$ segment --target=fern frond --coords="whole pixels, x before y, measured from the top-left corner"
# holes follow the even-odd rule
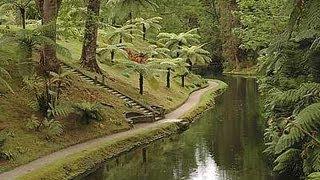
[[[293,168],[293,169],[297,168],[294,166],[298,166],[298,164],[293,163],[296,162],[299,156],[300,156],[301,150],[297,149],[289,149],[278,157],[275,161],[276,165],[273,170],[277,172],[281,173],[285,172],[288,168]]]
[[[310,133],[314,130],[318,130],[320,126],[320,103],[316,103],[309,106],[303,110],[296,116],[294,121],[293,122],[288,125],[290,125],[289,129],[289,133],[281,136],[276,147],[276,153],[280,153],[284,150],[290,147],[296,143],[297,142],[298,142],[306,136],[306,132]]]
[[[308,180],[319,180],[320,178],[320,172],[315,172],[313,173],[308,176]]]
[[[320,173],[320,150],[319,148],[317,149],[313,152],[312,167],[314,171],[319,171]]]

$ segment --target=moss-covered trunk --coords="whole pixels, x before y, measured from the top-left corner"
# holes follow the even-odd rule
[[[44,25],[49,27],[51,28],[46,28],[44,35],[49,38],[54,42],[56,42],[56,23],[59,9],[61,4],[61,0],[44,0],[39,4],[43,5],[41,10],[42,14],[42,21]],[[50,44],[45,44],[43,48],[41,53],[40,58],[39,72],[42,74],[47,74],[51,71],[54,72],[58,72],[60,68],[60,65],[56,55],[56,48],[54,45]]]
[[[87,20],[86,18],[84,37],[83,43],[82,54],[80,60],[83,67],[87,68],[92,71],[94,71],[98,73],[102,73],[97,63],[96,52],[97,46],[98,24],[98,18],[100,9],[101,1],[99,0],[89,0],[88,4],[87,5]]]

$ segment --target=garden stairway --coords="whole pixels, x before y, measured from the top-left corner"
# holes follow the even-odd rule
[[[150,119],[150,117],[153,121],[157,121],[163,119],[165,115],[165,111],[162,107],[152,106],[146,105],[130,97],[111,87],[107,85],[104,81],[105,77],[102,77],[102,81],[98,80],[97,76],[93,77],[91,77],[85,74],[78,69],[75,68],[69,65],[62,62],[61,67],[66,70],[69,71],[78,76],[83,80],[88,83],[95,85],[98,87],[103,89],[115,96],[123,100],[127,104],[140,110],[145,118]],[[133,119],[130,119],[131,123],[136,123],[138,122],[133,122]],[[139,121],[141,118],[141,116],[139,116]]]

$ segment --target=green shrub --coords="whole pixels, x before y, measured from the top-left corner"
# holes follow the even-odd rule
[[[41,131],[46,137],[47,138],[53,138],[53,137],[61,135],[63,132],[63,127],[59,121],[53,119],[49,120],[46,117],[41,123],[35,115],[32,115],[28,120],[27,124],[26,126],[28,130],[37,131]]]
[[[54,119],[50,120],[45,119],[43,122],[43,127],[44,127],[43,131],[45,134],[47,138],[52,138],[56,136],[60,136],[63,132],[63,127],[59,121],[55,120]]]
[[[93,121],[101,121],[103,118],[101,110],[102,110],[102,105],[99,103],[94,103],[85,102],[81,103],[76,103],[73,107],[75,111],[75,112],[79,117],[79,121],[80,119],[81,123],[88,124]]]

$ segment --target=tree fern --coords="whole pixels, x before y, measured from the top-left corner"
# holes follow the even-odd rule
[[[289,122],[288,130],[289,128],[289,133],[281,136],[275,149],[276,153],[280,153],[284,150],[290,147],[296,143],[300,141],[309,133],[314,130],[318,130],[320,126],[320,103],[316,103],[309,106],[303,110],[296,116],[294,121],[290,123]]]

